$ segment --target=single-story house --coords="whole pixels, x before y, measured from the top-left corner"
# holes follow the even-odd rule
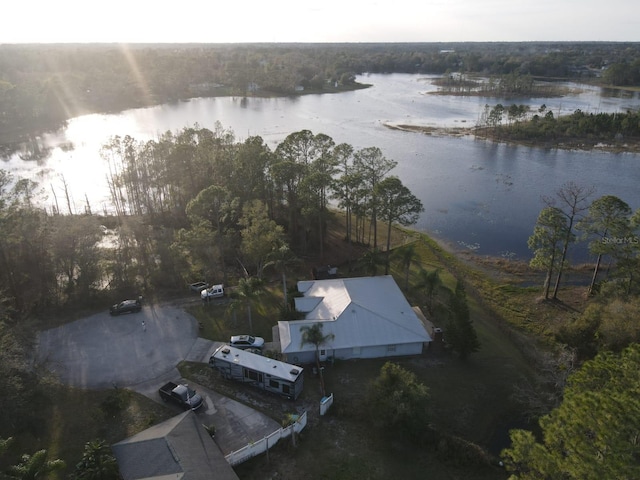
[[[168,420],[115,444],[111,447],[118,464],[121,476],[125,480],[151,479],[162,480],[168,479],[189,480],[238,480],[238,477],[195,413],[189,410]]]
[[[303,281],[298,282],[298,291],[304,295],[295,299],[295,308],[306,315],[304,320],[278,322],[277,332],[281,351],[287,362],[297,364],[315,362],[315,345],[302,343],[301,327],[322,323],[323,335],[333,335],[332,339],[320,347],[320,360],[374,358],[421,354],[426,343],[432,340],[421,317],[409,304],[392,276],[384,276]]]

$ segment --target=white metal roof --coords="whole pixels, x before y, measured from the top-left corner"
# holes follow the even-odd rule
[[[251,369],[262,372],[281,379],[293,382],[298,378],[303,371],[303,368],[296,365],[292,365],[287,363],[256,354],[227,345],[223,345],[216,350],[212,355],[212,357],[235,363]]]
[[[425,327],[405,298],[392,276],[352,278],[320,280],[299,282],[299,290],[304,293],[304,297],[296,298],[296,308],[306,313],[305,320],[285,322],[278,322],[282,352],[286,353],[315,350],[315,346],[308,344],[302,345],[300,327],[320,322],[323,326],[323,335],[332,334],[336,337],[325,346],[330,349],[335,349],[399,344],[432,341]]]

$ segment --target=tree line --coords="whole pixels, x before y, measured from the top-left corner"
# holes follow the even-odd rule
[[[588,294],[594,294],[600,288],[599,275],[603,261],[610,260],[607,283],[617,290],[627,295],[640,293],[636,274],[640,265],[640,238],[637,234],[640,229],[640,209],[634,213],[627,203],[613,195],[605,195],[587,203],[594,192],[593,188],[568,182],[559,189],[554,197],[543,197],[546,205],[539,214],[533,233],[529,238],[528,244],[533,253],[531,266],[545,270],[544,291],[544,299],[557,298],[563,272],[567,266],[567,254],[570,246],[579,239],[588,240],[589,252],[597,258],[588,290]],[[551,294],[551,286],[555,274],[555,283]]]
[[[636,321],[640,291],[638,279],[640,272],[640,209],[634,212],[626,202],[613,195],[605,195],[590,201],[595,189],[570,182],[561,187],[553,197],[543,197],[546,205],[541,211],[527,244],[534,254],[529,265],[544,272],[543,299],[557,301],[564,276],[569,267],[568,252],[577,241],[588,242],[588,252],[595,258],[587,288],[587,296],[593,300],[582,313],[576,314],[574,320],[558,329],[555,335],[557,340],[575,350],[579,359],[591,358],[602,350],[620,351],[633,343],[640,342],[640,326]]]
[[[496,76],[587,78],[611,85],[638,85],[638,47],[631,43],[529,43],[418,43],[396,44],[211,44],[145,45],[0,45],[0,131],[10,136],[53,126],[82,113],[119,110],[201,96],[238,95],[282,95],[299,94],[301,88],[315,93],[353,87],[356,75],[366,73],[408,73],[443,74],[448,71]]]
[[[628,58],[610,65],[604,73],[604,79],[606,83],[613,86],[636,85],[640,84],[640,59],[636,58]]]
[[[640,272],[640,211],[633,211],[627,203],[614,195],[605,195],[588,202],[594,189],[569,183],[557,191],[556,198],[547,199],[548,205],[541,212],[528,243],[534,254],[530,265],[545,271],[543,291],[545,299],[558,300],[559,290],[563,276],[568,267],[567,252],[576,241],[588,241],[588,249],[595,259],[586,293],[592,300],[583,312],[575,315],[572,321],[560,327],[555,334],[556,339],[574,350],[578,359],[588,359],[602,351],[620,352],[625,348],[635,343],[640,343],[640,325],[637,321],[639,309],[640,287],[638,280]]]
[[[573,147],[592,147],[600,143],[623,146],[640,142],[640,112],[629,111],[612,113],[594,112],[587,113],[579,109],[568,115],[555,115],[544,103],[536,110],[532,110],[528,105],[514,104],[507,106],[499,104],[492,107],[486,105],[476,126],[476,135],[514,142],[537,142],[542,141],[546,144],[565,145]]]
[[[314,251],[322,258],[325,239],[328,207],[331,200],[345,211],[346,221],[344,237],[347,242],[372,245],[377,250],[378,220],[383,220],[389,225],[393,223],[414,224],[423,208],[419,200],[395,177],[388,175],[397,163],[385,157],[378,147],[368,147],[356,151],[348,144],[336,144],[329,136],[304,130],[292,133],[272,151],[260,137],[251,137],[241,143],[235,143],[233,134],[219,127],[213,132],[206,129],[186,128],[176,135],[168,133],[158,139],[144,143],[136,143],[130,138],[115,138],[103,151],[103,156],[109,163],[112,174],[109,180],[113,201],[119,216],[133,215],[146,216],[155,221],[183,226],[187,222],[207,225],[216,236],[208,241],[221,245],[219,258],[230,245],[241,244],[237,239],[239,225],[249,230],[263,228],[265,220],[281,226],[289,246],[302,256]],[[266,259],[265,254],[248,244],[262,235],[245,235],[243,239],[246,250],[255,252],[247,260],[260,274]],[[199,242],[206,244],[205,238],[188,238],[193,253],[198,251],[194,244]],[[217,264],[209,258],[207,264]]]
[[[65,208],[56,202],[48,210],[36,205],[35,198],[41,192],[34,182],[20,179],[16,182],[6,171],[0,175],[0,221],[3,229],[0,238],[0,287],[15,310],[23,315],[64,307],[70,302],[82,302],[108,292],[143,291],[152,286],[174,288],[193,278],[220,282],[241,263],[243,270],[260,277],[268,261],[284,244],[298,255],[316,255],[322,261],[330,204],[344,209],[346,217],[344,238],[348,244],[370,245],[374,251],[383,249],[378,244],[378,222],[385,222],[388,231],[393,223],[414,224],[423,210],[421,202],[391,172],[397,162],[386,158],[377,146],[356,150],[348,144],[336,144],[329,136],[304,130],[292,133],[272,151],[259,136],[236,142],[233,133],[218,124],[214,131],[192,126],[175,133],[168,132],[149,142],[139,142],[130,137],[114,137],[100,152],[110,171],[108,179],[114,215],[97,216],[88,204],[83,215],[63,215]]]

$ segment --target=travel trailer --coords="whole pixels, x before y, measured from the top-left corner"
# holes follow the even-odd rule
[[[227,345],[223,345],[212,354],[209,360],[209,365],[221,372],[222,376],[227,379],[231,379],[252,385],[260,389],[280,395],[293,400],[297,399],[303,388],[303,368]]]

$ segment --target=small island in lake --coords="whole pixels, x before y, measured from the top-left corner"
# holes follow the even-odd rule
[[[513,105],[506,107],[498,103],[495,107],[486,106],[477,124],[472,127],[439,127],[403,124],[384,124],[388,128],[432,135],[464,136],[473,134],[474,138],[525,145],[532,147],[574,149],[587,150],[596,149],[613,152],[640,152],[640,112],[627,111],[626,113],[585,113],[578,109],[569,115],[556,116],[543,105],[534,112],[528,105]]]

